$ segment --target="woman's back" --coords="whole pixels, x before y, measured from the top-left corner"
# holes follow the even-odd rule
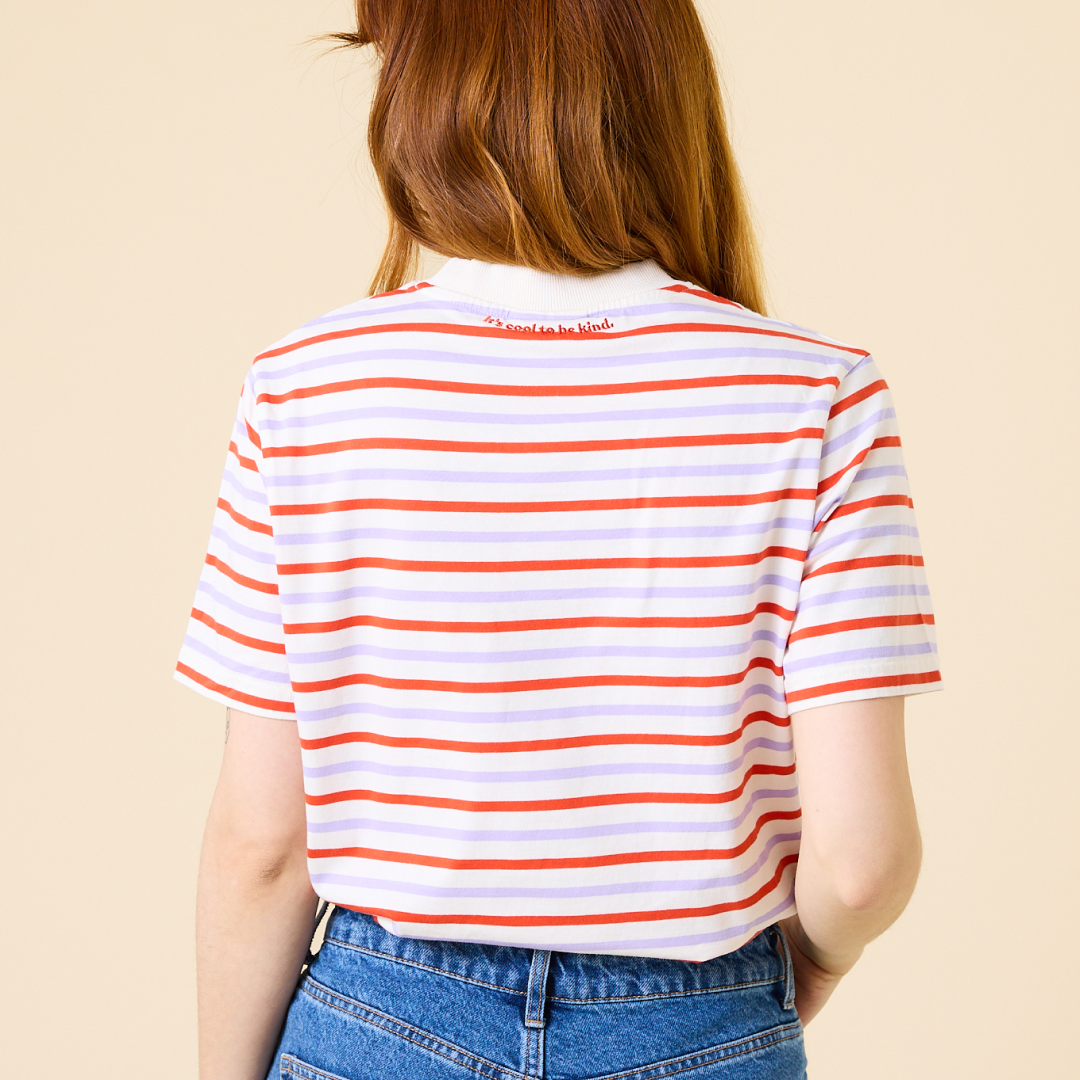
[[[931,687],[938,679],[926,588],[889,394],[866,353],[766,318],[672,278],[650,261],[582,279],[454,259],[430,281],[366,300],[309,324],[257,359],[246,382],[207,562],[179,674],[249,711],[297,717],[303,748],[312,883],[324,898],[378,915],[386,928],[410,936],[701,960],[732,950],[791,910],[801,823],[788,709]]]

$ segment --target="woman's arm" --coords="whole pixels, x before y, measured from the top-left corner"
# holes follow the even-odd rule
[[[198,886],[196,927],[200,1080],[264,1080],[285,1013],[294,990],[313,929],[317,901],[307,872],[305,809],[299,738],[296,723],[247,714],[229,709],[223,763],[204,834]]]
[[[920,867],[921,845],[907,766],[902,696],[838,704],[798,712],[792,719],[802,812],[802,838],[795,886],[797,914],[782,923],[793,952],[796,981],[796,1006],[805,1024],[820,1010],[842,976],[856,963],[865,945],[895,921],[910,899]]]

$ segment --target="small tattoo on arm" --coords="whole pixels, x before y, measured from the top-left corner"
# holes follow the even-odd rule
[[[231,710],[227,709],[226,715],[225,736],[225,743],[227,743],[229,739],[231,720]]]

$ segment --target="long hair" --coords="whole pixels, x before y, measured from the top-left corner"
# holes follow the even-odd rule
[[[728,137],[715,66],[693,0],[356,0],[356,31],[331,36],[342,46],[374,45],[381,65],[367,132],[371,156],[389,211],[390,235],[372,286],[373,293],[398,288],[415,270],[419,245],[446,255],[582,275],[608,270],[651,257],[670,274],[763,313],[765,308],[759,260],[742,185]]]

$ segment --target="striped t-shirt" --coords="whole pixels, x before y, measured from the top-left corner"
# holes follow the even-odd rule
[[[177,677],[227,705],[300,723],[312,882],[325,899],[376,915],[387,930],[408,936],[699,960],[733,950],[793,907],[801,819],[788,714],[827,703],[936,689],[939,679],[929,599],[890,393],[867,353],[748,310],[668,276],[651,261],[589,278],[453,259],[430,279],[317,318],[256,358],[244,384],[208,551]]]

